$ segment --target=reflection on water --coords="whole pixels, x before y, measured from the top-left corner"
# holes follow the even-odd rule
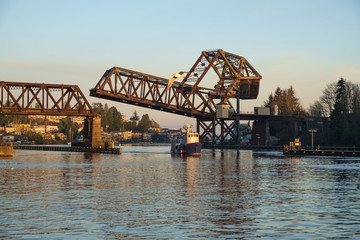
[[[264,237],[276,239],[343,238],[357,238],[360,234],[358,230],[360,212],[359,187],[360,159],[320,158],[295,158],[283,157],[278,153],[255,153],[251,151],[219,150],[203,150],[201,157],[170,156],[168,146],[147,147],[125,146],[122,155],[29,151],[16,149],[13,159],[4,158],[0,160],[0,238],[52,238],[56,239],[73,238],[143,238],[157,239],[162,238],[227,238],[231,239]]]

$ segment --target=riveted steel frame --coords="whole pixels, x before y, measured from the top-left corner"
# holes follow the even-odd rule
[[[225,99],[227,98],[256,99],[258,94],[259,84],[262,77],[244,57],[229,53],[220,49],[215,51],[203,51],[198,59],[183,80],[182,83],[189,83],[194,82],[194,86],[197,86],[202,80],[210,68],[214,68],[213,69],[219,78],[219,80],[214,88],[214,97]]]
[[[201,143],[207,143],[214,144],[227,142],[230,143],[237,143],[239,140],[238,131],[235,131],[238,121],[239,120],[219,119],[215,119],[215,118],[211,120],[207,119],[208,120],[197,119],[197,130],[199,133]]]
[[[215,118],[216,114],[216,106],[219,102],[230,104],[230,109],[234,109],[229,99],[233,98],[242,99],[255,99],[257,98],[261,76],[244,57],[229,53],[220,49],[213,51],[203,51],[200,56],[181,82],[177,82],[169,83],[169,80],[163,78],[118,67],[114,67],[106,71],[95,87],[90,90],[90,96],[126,103],[182,115],[194,117],[197,119],[197,126],[203,140],[211,135],[211,139],[215,142],[219,141],[223,143],[227,138],[239,140],[239,132],[235,133],[236,126],[238,127],[238,119],[231,122]],[[199,86],[205,76],[212,67],[219,79],[213,89],[204,88]],[[215,133],[216,127],[220,127],[221,131],[220,135]]]
[[[38,83],[21,83],[0,81],[0,114],[19,115],[43,115],[76,116],[84,116],[91,117],[96,116],[96,114],[80,89],[77,85],[40,84]]]
[[[112,100],[150,108],[177,114],[195,117],[210,117],[215,114],[216,104],[213,100],[208,98],[209,92],[212,92],[212,89],[202,88],[186,84],[175,82],[170,86],[168,86],[169,80],[162,78],[118,67],[114,67],[106,71],[104,74],[96,86],[96,87],[90,90],[90,96]]]

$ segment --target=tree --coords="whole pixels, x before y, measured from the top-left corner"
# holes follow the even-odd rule
[[[320,101],[323,105],[323,109],[324,108],[326,112],[326,116],[329,116],[333,109],[336,99],[336,92],[337,86],[336,88],[336,83],[331,83],[326,86],[322,93],[323,93],[321,97],[320,96]]]
[[[94,103],[93,102],[92,107],[96,113],[97,114],[101,116],[101,127],[106,128],[110,131],[118,131],[123,128],[123,124],[121,116],[121,114],[117,109],[117,108],[113,106],[109,108],[107,104],[106,103],[104,107],[101,103]]]
[[[264,102],[264,106],[269,107],[270,107],[270,110],[271,114],[275,114],[275,109],[277,108],[279,116],[280,115],[306,115],[306,112],[299,102],[299,100],[296,96],[294,90],[291,85],[290,88],[282,90],[279,87],[276,89],[274,94],[270,94],[267,101]]]
[[[328,84],[324,90],[320,99],[310,106],[310,114],[314,116],[320,116],[316,114],[321,112],[321,116],[325,117],[330,116],[329,129],[326,126],[326,140],[327,144],[331,144],[351,146],[360,144],[360,85],[347,81],[342,77],[337,82]]]
[[[135,121],[128,121],[123,124],[125,125],[123,125],[125,130],[128,131],[136,131],[137,129],[137,125]]]
[[[71,120],[71,118],[69,117],[67,117],[63,119],[62,118],[58,126],[59,132],[61,132],[68,136],[68,138],[70,141],[73,135],[77,134],[78,130],[77,128]]]
[[[28,140],[28,141],[32,142],[33,141],[37,144],[42,144],[43,142],[43,138],[41,134],[29,131],[29,132],[26,133],[25,136]]]
[[[160,128],[160,125],[153,119],[151,119],[151,127],[154,128]]]
[[[313,105],[310,106],[309,111],[309,115],[311,116],[322,117],[326,117],[327,115],[327,111],[324,106],[320,101],[315,101]]]
[[[122,127],[121,113],[113,106],[112,108],[111,106],[105,114],[106,121],[108,126],[108,130],[111,131],[119,131]]]
[[[92,107],[96,114],[101,115],[103,111],[103,105],[100,103],[94,103],[93,102]]]
[[[338,87],[336,82],[333,83],[329,84],[328,84],[325,89],[324,89],[321,97],[320,98],[320,102],[325,113],[326,114],[322,116],[330,116],[331,113],[334,109],[335,104],[337,100],[337,95]],[[355,112],[355,110],[359,108],[355,105],[359,102],[359,85],[348,81],[346,81],[342,78],[340,79],[343,79],[345,83],[343,84],[345,85],[344,90],[343,88],[346,98],[346,106],[349,112],[350,113]]]
[[[346,82],[345,86],[346,90],[346,96],[347,108],[350,114],[351,113],[355,113],[359,111],[360,111],[359,107],[360,95],[360,88],[358,84],[354,84],[350,82]]]
[[[133,115],[130,119],[131,121],[126,122],[122,122],[122,117],[121,113],[117,109],[117,108],[113,106],[109,108],[106,103],[104,107],[101,103],[92,103],[92,107],[97,114],[101,116],[101,126],[109,131],[120,131],[118,130],[135,131],[146,132],[152,127],[159,127],[159,124],[154,121],[150,119],[149,115],[147,114],[142,115],[140,122],[138,114],[135,110]]]
[[[148,114],[144,114],[141,119],[139,123],[139,130],[140,132],[144,132],[148,131],[151,127],[152,124]]]
[[[345,81],[341,76],[341,79],[337,82],[336,87],[336,98],[335,102],[334,107],[330,115],[330,126],[333,131],[334,131],[335,137],[337,139],[341,141],[341,139],[343,136],[344,131],[348,113],[347,105],[346,88]]]

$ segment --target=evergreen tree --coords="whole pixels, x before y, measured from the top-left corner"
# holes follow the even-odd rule
[[[123,125],[125,130],[128,131],[136,131],[137,129],[137,125],[135,121],[128,121],[123,124],[125,125]]]
[[[104,107],[101,103],[94,103],[93,102],[92,107],[96,113],[96,114],[101,116],[101,127],[106,128],[110,131],[118,131],[123,128],[123,124],[121,118],[121,114],[117,109],[117,108],[113,106],[109,108],[107,104],[106,103]]]
[[[148,131],[151,127],[152,124],[148,114],[144,114],[141,119],[139,123],[139,130],[140,132],[144,132]]]
[[[108,130],[111,131],[119,131],[121,128],[122,127],[121,114],[116,108],[117,107],[111,107],[106,113],[106,120],[108,124]]]
[[[59,131],[63,133],[68,136],[69,141],[76,133],[77,135],[78,130],[74,123],[72,122],[70,117],[66,117],[66,118],[61,119],[60,124],[58,126]]]
[[[348,112],[347,108],[346,87],[345,83],[346,84],[345,80],[341,77],[341,79],[337,82],[336,97],[336,98],[333,110],[330,115],[330,126],[334,133],[336,139],[340,141],[343,136],[344,130],[347,123]]]

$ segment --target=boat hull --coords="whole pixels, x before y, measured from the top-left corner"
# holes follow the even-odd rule
[[[174,154],[178,154],[195,155],[200,155],[201,153],[201,143],[199,142],[195,142],[197,143],[181,144],[173,144],[171,148],[171,153]]]

